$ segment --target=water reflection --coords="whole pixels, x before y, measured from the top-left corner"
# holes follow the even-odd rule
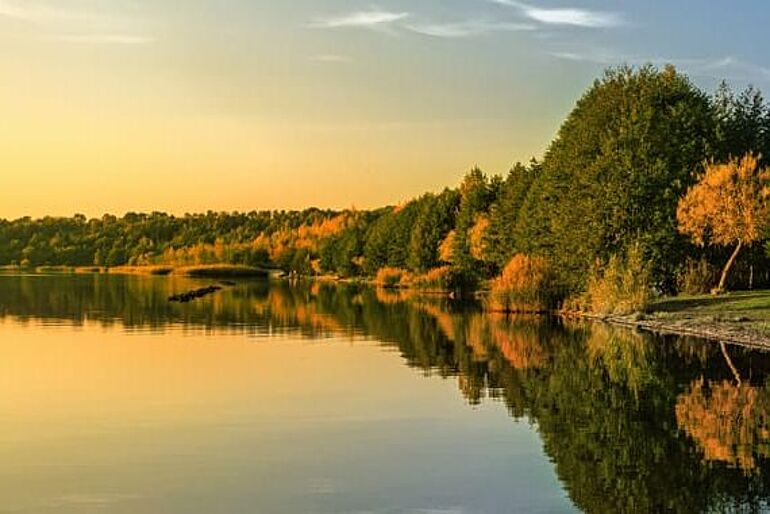
[[[759,469],[758,458],[766,459],[770,454],[770,421],[767,416],[770,411],[770,393],[766,386],[757,387],[746,384],[736,384],[726,380],[706,382],[703,378],[694,381],[687,392],[680,395],[677,401],[676,408],[677,421],[682,428],[703,450],[705,459],[709,461],[722,462],[741,469],[747,474],[757,473]]]
[[[133,330],[165,331],[188,327],[242,332],[262,336],[279,333],[296,333],[308,338],[363,336],[398,351],[407,366],[455,380],[469,404],[484,405],[487,399],[503,402],[512,417],[534,424],[561,483],[574,505],[587,512],[700,512],[733,510],[762,511],[770,497],[770,358],[768,354],[735,347],[725,354],[719,346],[685,338],[659,338],[599,324],[483,314],[476,306],[451,303],[439,297],[422,297],[349,285],[246,282],[188,305],[169,304],[165,297],[199,283],[166,277],[83,276],[0,276],[0,316],[8,319],[78,324],[94,321]]]

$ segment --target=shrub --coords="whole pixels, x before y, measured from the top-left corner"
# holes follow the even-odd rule
[[[709,293],[718,279],[718,271],[704,258],[697,260],[688,258],[686,262],[685,267],[677,276],[677,287],[679,292],[693,295]]]
[[[623,258],[614,254],[603,267],[599,263],[594,267],[588,280],[586,295],[586,303],[589,309],[596,314],[609,315],[625,315],[644,310],[651,298],[651,273],[649,267],[645,262],[639,245],[633,245]]]
[[[412,286],[419,289],[428,290],[445,291],[451,288],[453,270],[452,270],[451,266],[441,266],[443,267],[434,268],[423,274],[415,276],[412,282]]]
[[[558,284],[556,275],[545,259],[538,257],[533,257],[523,254],[517,254],[508,263],[503,270],[502,275],[493,281],[487,308],[490,310],[508,312],[542,312],[555,309],[562,298],[562,289]]]
[[[379,287],[391,288],[406,287],[411,283],[411,274],[407,271],[399,268],[387,267],[383,267],[378,270],[374,282]]]

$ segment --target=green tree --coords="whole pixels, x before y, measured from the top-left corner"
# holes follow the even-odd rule
[[[459,200],[458,192],[447,189],[438,196],[430,194],[424,195],[419,201],[418,212],[411,232],[409,244],[409,252],[407,263],[410,269],[417,272],[424,272],[439,265],[440,261],[439,254],[439,245],[454,226]]]
[[[692,173],[706,157],[713,139],[713,122],[709,98],[670,65],[660,71],[650,65],[635,69],[627,67],[608,70],[578,102],[549,148],[523,207],[524,215],[519,217],[519,232],[528,252],[545,254],[561,269],[566,283],[573,289],[583,289],[587,270],[597,258],[605,260],[613,253],[624,252],[631,243],[639,241],[651,262],[655,281],[664,289],[673,289],[675,268],[686,249],[686,243],[677,232],[675,215],[678,199],[693,181]]]
[[[494,264],[498,270],[502,270],[514,255],[519,252],[522,246],[515,228],[518,224],[524,202],[539,168],[539,164],[533,159],[528,166],[518,162],[511,170],[502,185],[497,199],[490,209],[490,225],[486,235],[485,254],[485,260]]]
[[[487,212],[495,197],[496,189],[490,182],[486,175],[478,168],[473,168],[464,178],[459,190],[460,200],[456,221],[455,233],[452,250],[453,264],[464,273],[471,275],[477,275],[481,266],[479,260],[473,255],[470,231],[478,221],[478,216]]]

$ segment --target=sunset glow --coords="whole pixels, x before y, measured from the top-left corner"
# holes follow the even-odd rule
[[[752,32],[761,30],[757,11],[768,9],[760,3],[737,12],[656,2],[618,7],[606,1],[573,6],[549,2],[537,5],[506,0],[386,2],[378,6],[334,0],[289,2],[230,0],[226,2],[81,0],[1,0],[0,5],[0,180],[0,217],[116,213],[159,210],[177,213],[217,210],[322,207],[372,207],[389,204],[454,183],[474,164],[491,173],[505,173],[513,162],[541,156],[569,108],[605,65],[673,62],[708,88],[723,77],[738,84],[767,85],[770,73],[751,41]],[[719,42],[703,39],[715,22],[741,23],[743,37]],[[684,37],[657,38],[663,32]]]

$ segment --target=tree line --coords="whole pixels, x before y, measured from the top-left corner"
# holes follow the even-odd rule
[[[257,211],[249,213],[212,213],[177,217],[161,213],[109,216],[88,220],[84,216],[0,221],[0,265],[94,265],[107,266],[157,264],[228,263],[272,267],[304,274],[333,274],[345,277],[374,276],[383,269],[400,270],[398,277],[432,277],[440,287],[472,288],[481,281],[499,276],[515,255],[529,255],[548,262],[564,296],[584,291],[595,268],[634,249],[648,268],[652,287],[668,294],[683,288],[683,275],[699,268],[714,274],[733,253],[733,248],[697,245],[709,238],[691,239],[676,216],[680,201],[705,174],[709,163],[722,163],[749,153],[761,168],[770,154],[770,108],[759,90],[751,87],[737,94],[724,83],[710,95],[670,65],[662,69],[649,66],[611,68],[586,91],[562,125],[541,160],[515,164],[506,176],[488,175],[478,168],[468,172],[459,186],[417,197],[400,205],[365,211],[351,210]],[[741,287],[768,285],[765,223],[758,223],[755,235],[734,266],[731,283]]]

